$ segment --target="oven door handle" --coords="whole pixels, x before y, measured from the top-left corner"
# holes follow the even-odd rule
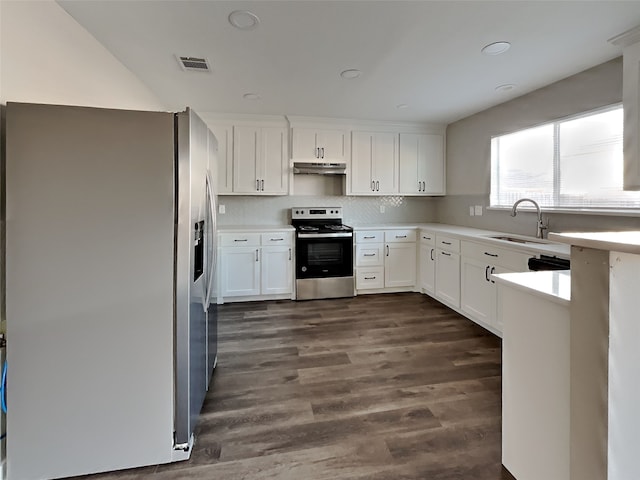
[[[296,238],[311,239],[335,238],[349,238],[353,237],[352,232],[343,232],[339,233],[299,233]]]

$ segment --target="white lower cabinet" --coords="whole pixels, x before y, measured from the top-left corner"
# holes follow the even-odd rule
[[[260,249],[257,245],[256,247],[231,247],[222,249],[221,263],[222,277],[221,283],[222,289],[221,293],[223,297],[260,295],[260,268],[259,255]]]
[[[293,293],[293,236],[291,231],[276,231],[265,233],[220,233],[220,265],[219,282],[221,286],[218,296],[218,303],[223,303],[225,299],[248,300],[258,300],[266,298],[291,298]]]
[[[461,299],[460,308],[467,317],[484,327],[499,335],[502,335],[502,326],[497,313],[497,289],[495,283],[490,276],[495,273],[506,273],[514,271],[528,271],[527,261],[531,255],[525,254],[472,242],[463,241],[461,248],[462,252],[461,265]]]
[[[418,257],[419,267],[419,283],[420,291],[431,295],[435,294],[436,257],[435,238],[435,233],[429,231],[421,230],[419,234],[420,238]]]
[[[364,231],[356,232],[356,290],[365,293],[369,291],[384,289],[392,289],[389,291],[412,291],[416,284],[416,229],[395,229],[383,231]]]
[[[436,253],[435,297],[451,307],[458,309],[460,305],[460,240],[458,239],[436,233]]]

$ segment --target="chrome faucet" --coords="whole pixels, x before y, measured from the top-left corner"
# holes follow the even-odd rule
[[[523,198],[516,201],[513,206],[511,212],[511,216],[514,217],[517,215],[517,208],[520,203],[525,201],[530,202],[535,206],[537,213],[537,229],[536,238],[544,238],[544,232],[549,226],[543,223],[541,209],[536,201],[528,198]]]

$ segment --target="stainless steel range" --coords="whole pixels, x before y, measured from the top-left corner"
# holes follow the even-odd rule
[[[294,207],[291,212],[292,224],[296,229],[296,299],[301,300],[346,297],[354,296],[353,255],[353,228],[342,224],[342,207]]]

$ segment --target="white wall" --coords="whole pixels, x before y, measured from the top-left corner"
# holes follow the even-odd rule
[[[53,0],[27,1],[0,0],[0,105],[8,101],[61,104],[148,110],[165,110],[162,102],[132,73],[127,69],[57,4]]]
[[[5,214],[4,203],[4,110],[2,106],[10,101],[21,102],[76,105],[143,110],[166,110],[165,106],[146,86],[52,0],[34,1],[0,0],[0,158],[2,167],[0,173],[0,289],[0,318],[5,319],[4,298],[5,294],[4,265]],[[0,329],[4,331],[4,324]]]
[[[482,217],[469,216],[469,205],[489,206],[490,178],[490,139],[492,135],[502,134],[550,121],[603,106],[622,102],[622,57],[610,61],[500,105],[463,119],[448,126],[447,131],[447,197],[437,200],[437,217],[440,222],[532,235],[536,234],[534,214],[522,213],[513,219],[507,211],[485,211]],[[640,229],[640,217],[607,216],[574,214],[549,214],[550,231]]]

